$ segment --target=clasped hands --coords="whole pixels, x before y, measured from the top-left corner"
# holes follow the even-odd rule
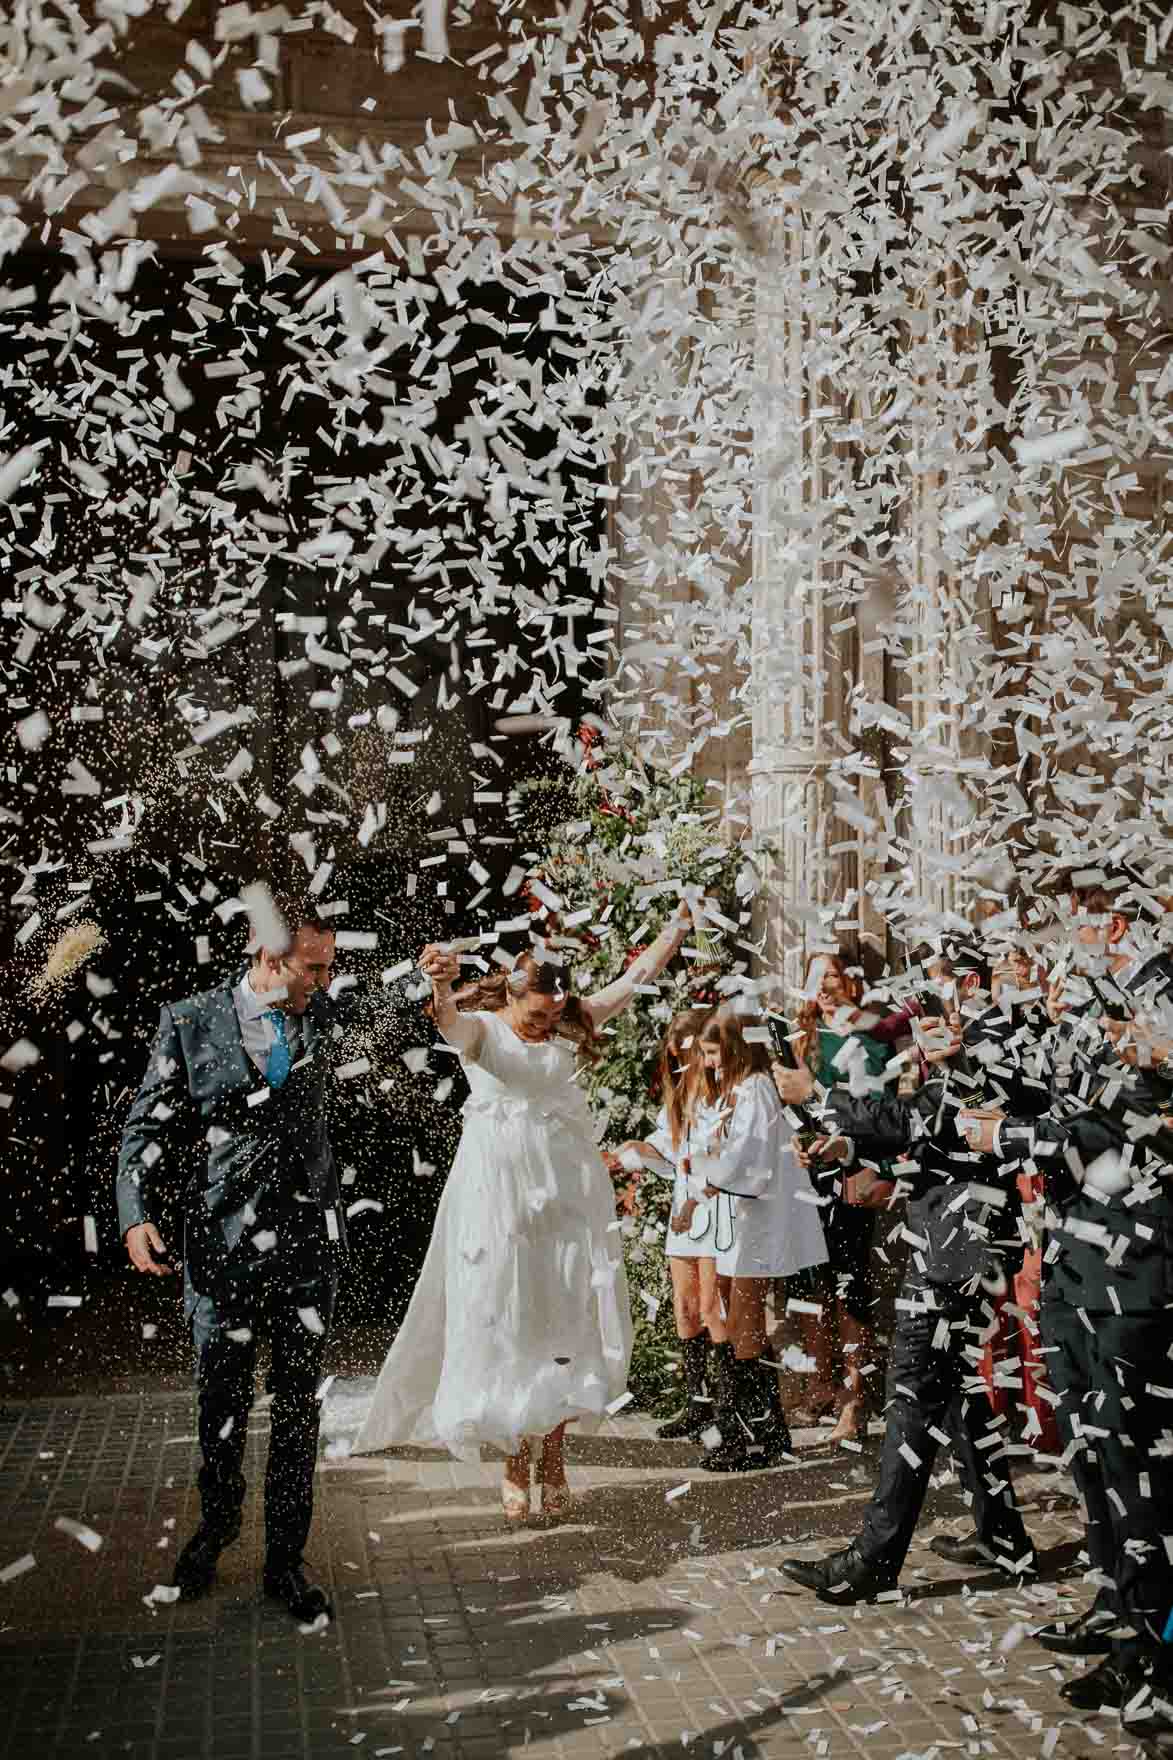
[[[957,1127],[972,1151],[979,1153],[994,1153],[997,1147],[998,1129],[1005,1116],[1001,1109],[992,1107],[959,1108],[957,1115]]]
[[[887,1209],[894,1188],[893,1182],[880,1178],[871,1167],[865,1167],[843,1180],[843,1196],[846,1202],[858,1208]],[[814,1139],[807,1147],[797,1138],[791,1145],[800,1164],[808,1171],[813,1163],[817,1162],[823,1166],[849,1163],[852,1157],[852,1144],[846,1136],[827,1136]]]
[[[792,1139],[791,1146],[801,1166],[808,1172],[813,1163],[846,1163],[850,1158],[851,1146],[846,1136],[828,1135],[816,1138],[808,1145],[804,1145],[798,1138]]]
[[[914,1039],[921,1056],[927,1064],[936,1065],[949,1061],[960,1050],[962,1042],[962,1023],[959,1015],[943,1016],[923,1016],[914,1018]]]

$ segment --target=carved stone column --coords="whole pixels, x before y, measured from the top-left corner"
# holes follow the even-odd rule
[[[753,600],[754,738],[750,774],[754,840],[764,857],[766,962],[791,988],[800,984],[808,953],[838,946],[840,922],[858,931],[857,835],[834,815],[830,773],[847,740],[834,741],[834,730],[846,730],[856,619],[841,614],[828,603],[834,525],[827,503],[838,466],[821,424],[836,411],[822,405],[810,350],[818,323],[817,238],[796,211],[782,209],[773,221],[774,248],[762,271],[757,312],[757,355],[760,371],[755,439],[755,536]]]

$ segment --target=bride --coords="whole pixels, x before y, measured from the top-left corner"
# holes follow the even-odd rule
[[[432,983],[434,1024],[464,1063],[470,1086],[461,1141],[439,1205],[428,1253],[408,1311],[379,1375],[372,1404],[351,1452],[369,1453],[393,1444],[442,1442],[457,1456],[476,1459],[484,1442],[507,1453],[501,1498],[507,1523],[520,1526],[529,1517],[531,1464],[540,1483],[542,1516],[556,1521],[571,1511],[563,1457],[564,1426],[572,1420],[593,1429],[607,1405],[625,1391],[632,1327],[613,1196],[575,1065],[598,1056],[597,1031],[666,967],[692,928],[689,907],[683,904],[668,926],[620,978],[587,999],[570,994],[562,965],[522,953],[508,973],[496,973],[453,993],[460,960],[442,945],[428,945],[419,962]],[[541,1447],[531,1463],[531,1440]]]

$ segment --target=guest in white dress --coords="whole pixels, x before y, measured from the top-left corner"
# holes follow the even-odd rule
[[[791,1145],[793,1133],[771,1074],[769,1052],[760,1020],[739,1016],[732,1005],[712,1013],[700,1035],[701,1074],[695,1089],[683,1170],[703,1182],[706,1198],[714,1204],[718,1284],[728,1317],[729,1341],[716,1352],[721,1361],[716,1415],[721,1442],[707,1453],[702,1464],[712,1471],[736,1471],[776,1463],[790,1453],[791,1439],[782,1408],[776,1365],[766,1359],[766,1303],[771,1281],[826,1262],[827,1251],[814,1190]]]
[[[508,1455],[502,1492],[506,1520],[516,1526],[529,1517],[531,1466],[538,1468],[544,1516],[556,1520],[571,1509],[563,1458],[563,1426],[572,1420],[591,1430],[626,1386],[632,1328],[612,1184],[605,1170],[586,1096],[576,1079],[578,1062],[595,1054],[597,1029],[631,1002],[637,986],[655,980],[686,938],[692,921],[684,908],[622,977],[588,999],[570,994],[561,962],[522,954],[512,968],[453,993],[460,960],[443,946],[426,947],[419,963],[432,982],[435,1024],[465,1065],[471,1088],[460,1145],[442,1195],[426,1260],[402,1326],[383,1367],[354,1451],[369,1452],[394,1444],[443,1442],[457,1456],[478,1458],[481,1443],[496,1445]],[[530,1438],[544,1438],[538,1460],[531,1462]]]
[[[687,1126],[689,1091],[699,1069],[699,1033],[711,1010],[704,1008],[685,1011],[672,1019],[661,1050],[658,1074],[664,1101],[654,1130],[646,1140],[627,1142],[606,1158],[613,1173],[637,1160],[656,1173],[675,1179],[666,1246],[672,1283],[675,1325],[681,1347],[685,1402],[681,1413],[658,1427],[657,1435],[664,1440],[698,1440],[713,1421],[713,1400],[707,1362],[710,1345],[726,1341],[724,1314],[717,1284],[714,1207],[703,1201],[703,1183],[679,1168]]]

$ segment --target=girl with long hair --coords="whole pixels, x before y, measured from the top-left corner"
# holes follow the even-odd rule
[[[711,1013],[700,1033],[700,1066],[692,1097],[682,1170],[702,1182],[705,1198],[713,1204],[718,1287],[727,1319],[728,1338],[713,1349],[718,1362],[716,1424],[721,1441],[707,1452],[702,1463],[710,1471],[736,1471],[776,1463],[790,1452],[791,1438],[782,1408],[776,1364],[765,1359],[767,1298],[773,1281],[823,1263],[827,1253],[811,1183],[790,1146],[794,1133],[772,1079],[768,1032],[763,1022],[726,1004]]]
[[[638,987],[657,978],[692,928],[685,908],[617,981],[587,998],[571,992],[566,967],[553,956],[521,955],[511,967],[454,992],[460,958],[439,944],[425,948],[419,964],[431,981],[434,1024],[465,1065],[470,1087],[460,1144],[439,1205],[429,1251],[402,1326],[380,1373],[373,1404],[353,1447],[364,1453],[395,1443],[443,1443],[457,1456],[478,1458],[481,1443],[497,1445],[507,1456],[501,1497],[507,1523],[519,1526],[530,1517],[531,1471],[538,1473],[543,1517],[557,1521],[571,1512],[562,1448],[566,1423],[596,1427],[607,1405],[625,1390],[632,1338],[628,1296],[614,1217],[614,1199],[576,1066],[596,1054],[598,1030],[632,1001]]]
[[[698,1440],[712,1422],[713,1404],[707,1366],[709,1344],[725,1343],[726,1334],[716,1275],[713,1206],[699,1202],[703,1188],[681,1170],[691,1097],[699,1067],[699,1034],[711,1010],[697,1007],[674,1016],[663,1042],[658,1066],[659,1088],[664,1100],[654,1131],[645,1141],[629,1141],[606,1157],[613,1173],[637,1160],[654,1171],[675,1178],[666,1245],[672,1283],[675,1326],[681,1349],[685,1401],[681,1412],[658,1428],[657,1435],[663,1440]]]
[[[855,1441],[866,1421],[866,1390],[862,1373],[873,1347],[874,1310],[879,1295],[872,1257],[876,1209],[887,1200],[892,1186],[882,1182],[866,1189],[862,1180],[851,1186],[851,1202],[840,1179],[822,1209],[829,1265],[811,1280],[811,1293],[822,1300],[822,1315],[803,1315],[804,1342],[817,1367],[807,1401],[813,1422],[838,1408],[830,1442]],[[890,1047],[862,1031],[851,1031],[851,1016],[859,1010],[860,984],[839,956],[824,953],[812,955],[807,964],[802,1003],[796,1018],[795,1050],[822,1088],[849,1081],[852,1063],[869,1077],[882,1074],[891,1056]],[[844,1367],[841,1386],[835,1387],[835,1325]]]

